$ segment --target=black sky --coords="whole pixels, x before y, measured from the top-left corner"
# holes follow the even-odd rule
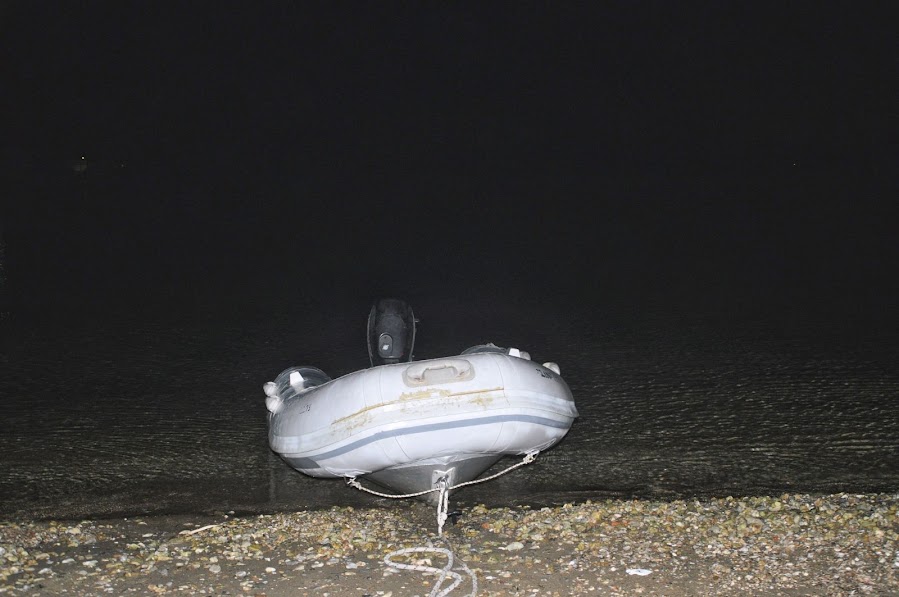
[[[896,194],[899,55],[892,23],[876,4],[788,3],[475,3],[421,4],[304,3],[8,2],[3,5],[3,161],[8,174],[4,225],[14,273],[92,289],[96,284],[178,286],[203,277],[252,284],[262,273],[285,272],[348,289],[464,285],[467,278],[506,277],[512,286],[530,288],[549,278],[574,295],[614,287],[637,293],[651,289],[702,294],[719,287],[781,289],[790,285],[847,295],[892,292],[896,251],[888,215]],[[83,154],[91,161],[85,177],[74,177],[66,164]]]

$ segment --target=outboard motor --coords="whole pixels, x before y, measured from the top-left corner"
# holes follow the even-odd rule
[[[417,321],[410,306],[403,301],[396,299],[380,299],[371,309],[368,320],[367,333],[368,348],[371,366],[395,363],[412,360]]]

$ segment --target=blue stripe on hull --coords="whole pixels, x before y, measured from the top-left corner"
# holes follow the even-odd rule
[[[571,425],[552,419],[529,415],[499,415],[484,418],[428,424],[402,428],[386,431],[379,431],[372,435],[328,452],[314,455],[315,460],[310,457],[291,459],[294,467],[304,469],[319,468],[318,462],[342,455],[377,441],[399,436],[490,424],[510,422],[520,422],[567,430]],[[312,466],[306,466],[307,461]]]

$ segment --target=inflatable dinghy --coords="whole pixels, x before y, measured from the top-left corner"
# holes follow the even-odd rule
[[[456,356],[412,362],[415,328],[414,314],[400,300],[391,305],[382,301],[373,308],[368,324],[369,352],[373,366],[333,380],[316,367],[292,367],[264,386],[269,414],[269,441],[271,449],[298,471],[314,477],[363,477],[403,495],[437,489],[439,482],[450,488],[475,479],[505,455],[526,455],[548,449],[561,441],[578,415],[570,389],[553,362],[538,364],[524,351],[487,344],[473,347]],[[437,494],[429,492],[424,498],[434,503]]]

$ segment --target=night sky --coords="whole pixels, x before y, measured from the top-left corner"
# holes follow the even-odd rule
[[[3,222],[9,286],[20,303],[53,294],[79,304],[206,292],[297,292],[320,294],[468,295],[492,287],[497,301],[528,293],[589,302],[608,295],[624,301],[648,298],[705,304],[741,298],[775,303],[825,300],[877,310],[894,302],[897,247],[889,214],[897,194],[899,58],[894,23],[870,4],[790,3],[324,3],[6,2],[2,3]],[[83,154],[89,166],[79,175],[73,167]]]

